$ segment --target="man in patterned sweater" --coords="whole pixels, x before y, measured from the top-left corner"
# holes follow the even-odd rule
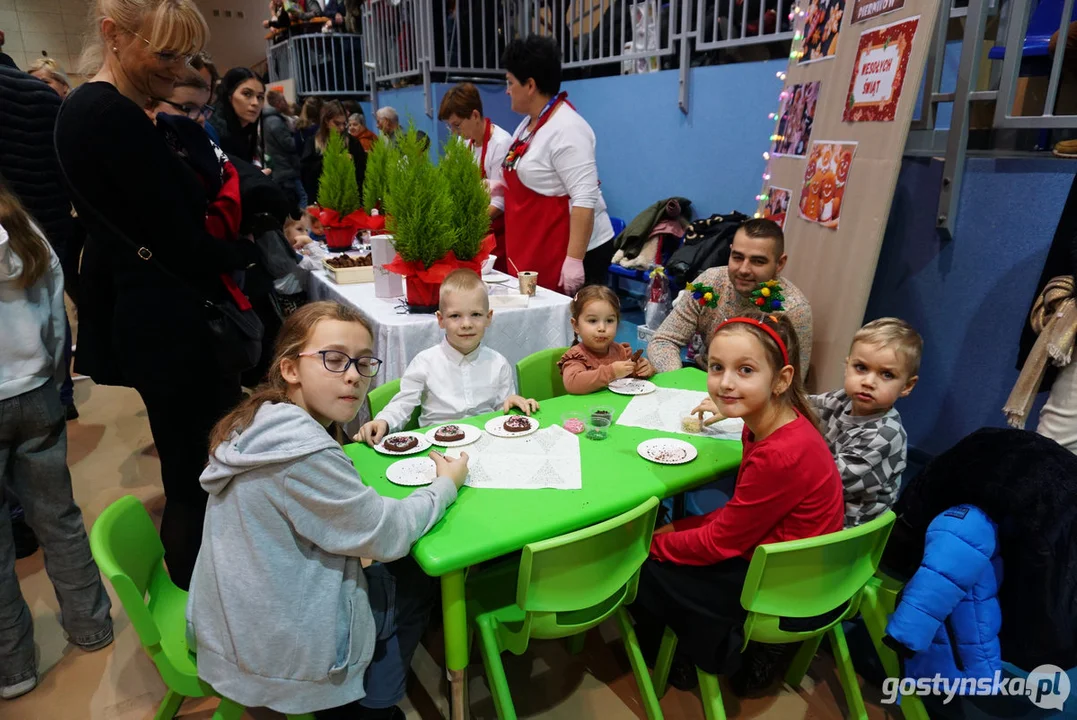
[[[787,260],[784,250],[784,236],[780,226],[768,219],[750,219],[737,230],[732,243],[728,267],[709,268],[692,282],[713,288],[718,304],[713,308],[702,306],[688,293],[681,293],[670,314],[655,333],[648,346],[647,353],[652,365],[660,372],[681,369],[681,349],[689,345],[697,334],[705,343],[720,323],[729,318],[758,310],[749,297],[764,282],[778,279],[784,298],[783,309],[796,331],[801,353],[801,375],[806,378],[812,349],[812,318],[809,303],[801,291],[779,275]]]
[[[878,517],[896,502],[901,474],[906,466],[907,440],[899,413],[893,407],[897,399],[908,396],[917,382],[922,346],[921,336],[905,321],[894,318],[880,318],[862,327],[854,337],[845,369],[844,388],[811,397],[812,404],[820,417],[825,438],[835,458],[844,485],[845,527],[855,526]]]

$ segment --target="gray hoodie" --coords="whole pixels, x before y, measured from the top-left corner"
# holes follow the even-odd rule
[[[34,285],[28,288],[19,287],[24,267],[23,261],[11,247],[8,231],[0,224],[0,400],[6,400],[39,388],[51,381],[59,388],[66,375],[63,346],[66,335],[66,314],[63,297],[64,283],[59,260],[42,235],[41,240],[49,249],[50,265]]]
[[[305,410],[288,403],[267,403],[260,408],[250,426],[217,447],[199,481],[210,496],[187,608],[188,638],[197,654],[199,677],[224,696],[246,706],[265,706],[282,713],[302,713],[343,705],[366,696],[362,680],[374,649],[376,630],[368,599],[367,585],[359,557],[388,562],[406,556],[414,542],[436,523],[458,494],[450,478],[439,478],[401,500],[385,498],[362,483],[353,464],[333,438]]]

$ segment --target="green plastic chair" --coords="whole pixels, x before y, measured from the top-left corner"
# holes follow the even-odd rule
[[[888,512],[864,525],[813,538],[761,545],[754,552],[741,595],[741,604],[748,612],[744,627],[744,649],[749,641],[777,644],[803,642],[786,675],[786,682],[795,688],[799,686],[824,636],[829,638],[851,716],[864,720],[868,718],[841,624],[859,611],[862,595],[876,572],[895,517],[894,512]],[[706,720],[724,720],[726,716],[717,676],[697,669]],[[664,693],[677,640],[676,636],[668,627],[665,632],[654,672],[653,686],[659,697]],[[780,625],[783,618],[811,618],[827,614],[827,622],[817,629],[801,632],[783,630]]]
[[[901,677],[900,663],[896,653],[882,642],[888,620],[895,610],[899,593],[903,587],[903,583],[881,572],[877,572],[864,589],[860,611],[887,677]],[[899,705],[906,720],[929,720],[929,716],[921,698],[915,695],[909,695],[900,697]]]
[[[198,678],[195,655],[187,647],[185,616],[188,594],[173,583],[163,565],[164,550],[153,522],[142,503],[136,497],[128,495],[109,505],[94,523],[90,536],[92,554],[101,572],[111,583],[140,639],[141,644],[156,666],[168,690],[155,715],[155,720],[173,719],[185,698],[220,697],[211,686]],[[223,698],[214,720],[229,720],[240,717],[245,708]],[[295,720],[313,720],[313,714],[287,716]]]
[[[372,419],[386,406],[399,391],[400,387],[400,378],[374,388],[368,392],[368,403]],[[417,406],[407,424],[402,430],[415,430],[419,428],[419,419],[422,407]]]
[[[516,366],[518,391],[521,396],[540,401],[565,395],[566,391],[557,363],[569,347],[542,350],[528,356],[519,361]]]
[[[617,517],[565,535],[524,546],[519,564],[503,562],[468,578],[468,612],[480,632],[480,649],[498,718],[510,720],[517,718],[500,654],[506,650],[521,656],[527,649],[531,638],[546,639],[577,637],[615,615],[649,720],[659,720],[663,717],[631,623],[623,606],[635,599],[640,567],[647,557],[659,502],[652,497],[637,507]]]

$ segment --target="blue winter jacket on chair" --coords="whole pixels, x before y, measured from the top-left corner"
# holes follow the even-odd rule
[[[895,647],[905,658],[904,676],[912,678],[934,678],[937,673],[946,678],[993,678],[995,672],[1003,669],[998,635],[1001,625],[1001,611],[997,596],[1002,579],[1002,566],[995,523],[976,506],[959,504],[936,516],[927,529],[924,555],[919,568],[903,590],[896,609],[887,626],[887,643]]]

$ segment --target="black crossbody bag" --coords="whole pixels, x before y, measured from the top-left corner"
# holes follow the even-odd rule
[[[153,266],[161,273],[189,291],[201,304],[205,323],[213,340],[213,354],[221,371],[226,374],[240,373],[255,366],[261,357],[264,325],[253,309],[242,310],[229,299],[217,302],[208,299],[190,282],[180,278],[155,259],[151,250],[132,241],[83,197],[70,180],[56,146],[56,132],[54,128],[54,148],[58,164],[68,189],[74,198],[100,222],[109,233],[129,247],[139,260]]]

